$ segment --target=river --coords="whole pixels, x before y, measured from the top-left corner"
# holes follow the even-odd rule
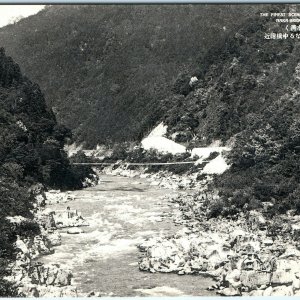
[[[74,276],[74,283],[77,287],[79,294],[83,295],[91,291],[99,292],[104,295],[123,296],[181,296],[185,295],[196,296],[204,296],[213,295],[205,289],[212,284],[212,280],[199,276],[141,272],[137,263],[141,254],[136,245],[148,238],[162,234],[173,234],[179,229],[172,220],[172,209],[177,209],[161,198],[165,195],[175,193],[171,190],[161,189],[150,185],[145,179],[140,179],[105,175],[101,175],[101,183],[97,186],[73,192],[76,198],[73,202],[66,203],[52,204],[51,208],[55,210],[65,209],[68,205],[72,209],[77,209],[91,226],[81,228],[85,231],[76,235],[67,234],[65,229],[60,230],[62,237],[62,245],[55,247],[55,253],[41,258],[43,263],[58,263],[71,269]]]

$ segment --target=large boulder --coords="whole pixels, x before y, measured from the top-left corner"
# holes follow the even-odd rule
[[[45,229],[52,229],[56,228],[55,221],[53,216],[54,212],[50,210],[45,210],[37,214],[36,215],[37,222]]]
[[[294,275],[294,277],[292,285],[294,291],[300,291],[300,272],[296,272]]]
[[[38,235],[34,237],[33,244],[31,248],[31,251],[35,254],[34,256],[36,257],[40,255],[52,254],[54,251],[51,247],[51,246],[46,236],[40,235]]]
[[[248,288],[251,290],[256,289],[261,286],[266,285],[268,285],[270,281],[270,273],[265,272],[249,271],[241,271],[241,273],[240,280],[243,286]]]
[[[40,297],[40,295],[37,286],[34,284],[25,284],[27,285],[18,288],[18,292],[21,294],[23,294],[27,296],[25,297],[35,298]]]
[[[241,296],[241,292],[239,290],[232,287],[228,287],[230,288],[225,288],[220,290],[216,292],[222,296]]]
[[[280,271],[276,271],[272,273],[271,281],[272,285],[291,285],[293,282],[295,277],[293,272],[286,272]]]
[[[71,285],[71,283],[72,273],[67,269],[63,269],[57,264],[50,264],[44,265],[40,263],[35,264],[37,265],[32,266],[30,272],[30,276],[33,284],[44,285],[50,286],[48,285],[57,286],[64,286]]]
[[[67,231],[68,234],[78,234],[83,233],[83,230],[80,228],[75,228],[77,227],[73,228],[69,228]]]
[[[49,298],[56,297],[76,297],[78,296],[76,287],[72,286],[59,287],[55,286],[38,286],[38,289],[39,297],[45,297]]]
[[[49,233],[47,234],[47,238],[50,244],[50,246],[57,246],[61,245],[61,235],[59,233],[55,232],[51,233]]]
[[[241,275],[241,271],[237,269],[234,270],[230,272],[226,275],[226,279],[233,288],[237,289],[241,287],[242,285],[241,281],[240,280]]]
[[[284,285],[276,287],[273,288],[271,293],[270,296],[293,296],[294,294],[293,290],[291,286],[287,286]]]

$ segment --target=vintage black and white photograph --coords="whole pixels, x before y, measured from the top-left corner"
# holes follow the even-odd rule
[[[114,297],[225,296],[300,296],[300,4],[145,4],[42,4],[0,5],[0,297]]]

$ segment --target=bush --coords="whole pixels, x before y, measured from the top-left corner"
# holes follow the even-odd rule
[[[219,200],[215,200],[209,203],[207,217],[210,218],[215,218],[222,214],[223,210],[225,206],[225,204],[223,200],[221,199],[217,199]]]
[[[3,279],[4,275],[3,273],[2,275],[2,271],[4,267],[3,264],[3,263],[0,258],[0,297],[6,298],[7,297],[18,297],[22,296],[20,295],[19,294],[16,287],[12,286],[11,282],[7,282],[9,281]]]
[[[214,159],[219,156],[219,153],[217,152],[213,152],[211,153],[210,153],[209,157],[206,159],[209,161]]]
[[[85,179],[87,178],[92,179],[95,174],[95,173],[91,167],[87,165],[71,165],[71,168],[69,174],[70,181],[74,187],[75,188],[82,188],[82,184]],[[83,151],[78,151],[76,154],[71,157],[70,158],[70,162],[73,163],[92,163],[93,161],[91,158],[87,157]]]
[[[192,87],[189,84],[190,80],[190,76],[189,76],[185,74],[179,74],[173,86],[173,92],[177,94],[180,94],[186,96],[192,91]]]

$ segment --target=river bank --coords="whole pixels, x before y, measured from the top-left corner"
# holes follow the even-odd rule
[[[300,288],[299,267],[300,252],[297,236],[300,222],[300,218],[294,215],[282,216],[277,225],[263,216],[271,203],[265,203],[264,210],[238,215],[233,218],[208,218],[209,202],[218,200],[218,195],[208,190],[207,186],[213,176],[202,176],[201,181],[195,178],[197,189],[182,188],[182,182],[189,182],[187,186],[191,186],[191,179],[176,175],[172,177],[166,172],[147,174],[140,171],[119,169],[110,171],[110,175],[101,175],[100,184],[83,190],[65,193],[54,191],[36,194],[38,201],[47,203],[46,207],[35,212],[42,233],[34,240],[19,241],[17,245],[21,251],[16,263],[13,267],[13,280],[21,283],[20,290],[27,296],[146,296],[212,295],[216,293],[227,296],[240,295],[299,295]],[[172,183],[165,187],[165,178]]]
[[[36,185],[31,192],[33,192],[35,199],[35,207],[33,212],[34,218],[30,219],[17,216],[8,218],[11,224],[16,230],[24,228],[38,228],[38,234],[32,234],[26,237],[17,236],[17,240],[15,243],[15,248],[17,252],[16,260],[10,264],[11,275],[5,279],[10,281],[17,287],[19,295],[29,297],[60,297],[69,296],[73,297],[77,296],[77,290],[72,281],[72,274],[69,269],[53,261],[46,264],[39,262],[40,257],[54,253],[54,247],[61,245],[61,236],[58,230],[59,224],[57,217],[53,211],[46,208],[51,202],[68,202],[74,199],[70,192],[66,193],[58,191],[45,192],[42,185]],[[81,226],[82,220],[77,220],[73,218],[73,224],[70,226]],[[69,220],[65,217],[62,217],[60,224]],[[67,227],[71,224],[65,224]]]
[[[123,166],[114,170],[110,169],[111,174],[116,174],[136,178],[146,178],[154,185],[160,187],[168,186],[176,190],[185,190],[189,187],[195,187],[196,193],[191,191],[164,199],[179,210],[173,216],[174,222],[183,227],[174,234],[151,238],[138,246],[144,256],[139,263],[140,269],[145,271],[167,273],[174,273],[180,275],[203,275],[211,276],[216,282],[209,289],[221,295],[228,296],[244,295],[267,296],[300,296],[300,248],[299,241],[300,217],[295,215],[291,212],[287,215],[281,215],[273,219],[267,218],[268,210],[273,204],[269,202],[264,203],[264,208],[256,211],[251,211],[247,214],[241,213],[232,217],[209,218],[210,202],[218,201],[217,191],[209,191],[208,184],[213,177],[204,175],[199,181],[197,177],[172,175],[167,172],[160,172],[153,174],[145,174],[144,169],[136,170],[126,170]]]
[[[89,227],[82,227],[83,232],[76,235],[67,234],[67,229],[60,229],[62,240],[61,246],[55,247],[55,254],[41,257],[40,262],[47,264],[53,260],[68,267],[72,271],[74,283],[77,287],[78,295],[84,296],[91,294],[105,296],[144,296],[148,295],[159,296],[194,295],[212,295],[206,288],[212,284],[212,280],[208,278],[189,276],[182,278],[174,274],[152,274],[139,270],[138,261],[141,254],[137,246],[147,239],[156,236],[175,233],[178,229],[178,225],[173,222],[172,218],[174,214],[172,205],[164,200],[166,194],[176,195],[176,191],[164,189],[159,189],[155,186],[151,186],[145,179],[130,178],[107,175],[102,175],[100,185],[79,191],[74,192],[75,200],[67,204],[63,203],[54,203],[50,205],[51,209],[60,211],[68,205],[73,209],[81,212],[84,219],[89,223]]]
[[[206,274],[213,277],[218,282],[210,288],[221,295],[230,296],[242,295],[271,296],[279,295],[286,296],[300,296],[300,282],[299,277],[300,257],[299,244],[292,236],[297,232],[288,226],[292,224],[296,229],[299,224],[300,218],[296,216],[287,216],[281,220],[285,225],[281,229],[286,234],[271,233],[269,229],[272,224],[264,219],[260,212],[252,212],[247,215],[241,213],[235,220],[227,218],[206,219],[205,214],[205,209],[191,197],[186,196],[173,199],[180,207],[182,212],[181,224],[185,223],[187,229],[183,231],[178,231],[176,235],[152,239],[139,246],[146,256],[140,261],[139,268],[152,272],[173,272],[181,275],[188,274],[201,275]],[[199,215],[199,208],[203,212]]]
[[[106,174],[114,176],[119,176],[131,178],[137,178],[144,179],[149,182],[151,186],[160,187],[158,188],[173,190],[202,190],[213,177],[210,175],[205,175],[199,181],[199,173],[195,172],[190,174],[176,174],[163,170],[155,172],[149,172],[147,167],[141,167],[133,169],[129,169],[126,164],[121,164],[119,165],[113,165],[103,168],[100,172],[100,174]]]
[[[32,218],[26,218],[21,216],[7,217],[14,232],[20,232],[14,245],[16,253],[16,259],[10,263],[9,267],[11,271],[10,275],[5,278],[17,288],[19,296],[32,297],[74,297],[78,296],[76,287],[73,283],[71,270],[63,265],[59,264],[55,261],[51,261],[47,264],[41,263],[40,259],[44,256],[51,255],[55,252],[54,248],[61,245],[61,235],[58,228],[69,228],[70,233],[75,233],[80,230],[79,227],[88,226],[87,222],[80,216],[80,213],[66,210],[60,212],[52,210],[48,207],[55,203],[68,203],[75,200],[74,194],[70,191],[66,192],[55,190],[46,191],[42,184],[35,184],[28,190],[34,199],[33,203]],[[83,184],[85,186],[92,186],[97,183],[98,178],[95,174],[91,179],[87,179]]]

